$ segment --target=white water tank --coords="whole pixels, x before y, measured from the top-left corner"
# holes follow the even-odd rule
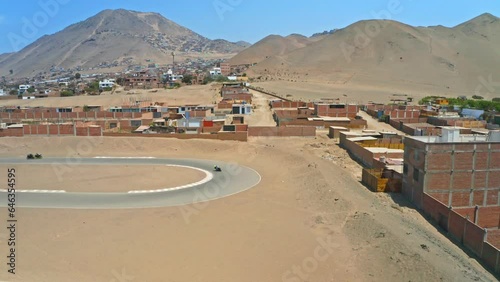
[[[441,142],[458,142],[460,137],[460,130],[457,128],[442,128]]]
[[[488,134],[487,141],[490,142],[500,142],[500,130],[493,130],[495,131],[490,131]]]

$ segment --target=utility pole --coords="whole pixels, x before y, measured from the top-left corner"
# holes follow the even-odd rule
[[[175,52],[172,52],[171,54],[173,58],[173,63],[172,72],[174,75],[175,65]]]

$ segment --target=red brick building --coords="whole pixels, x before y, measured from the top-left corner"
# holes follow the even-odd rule
[[[224,76],[227,76],[231,74],[231,68],[229,63],[220,63],[221,74]]]
[[[160,82],[159,77],[155,74],[151,73],[147,71],[142,71],[140,72],[134,73],[134,74],[124,79],[125,83],[124,84],[125,87],[136,88],[158,88],[160,84]]]
[[[356,117],[357,114],[359,110],[359,106],[357,105],[345,104],[333,104],[315,103],[314,106],[315,115],[319,116],[336,117],[347,117],[352,118]]]
[[[496,273],[500,274],[500,203],[499,199],[500,187],[500,131],[491,131],[488,136],[480,135],[460,135],[458,129],[443,128],[441,136],[428,136],[406,137],[404,141],[405,148],[402,192],[419,208],[436,222],[451,238],[471,251]]]
[[[403,193],[420,208],[422,204],[422,193],[426,193],[450,207],[493,206],[499,206],[500,178],[500,131],[492,132],[488,136],[460,135],[458,129],[443,128],[441,136],[426,136],[406,137],[404,142],[405,148],[403,186]]]

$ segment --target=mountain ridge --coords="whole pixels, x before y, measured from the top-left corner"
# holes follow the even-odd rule
[[[481,79],[498,72],[500,64],[500,20],[491,14],[483,14],[454,27],[433,26],[427,27],[416,27],[391,20],[365,20],[354,23],[302,48],[297,48],[284,54],[275,54],[263,60],[248,70],[248,75],[266,80],[305,82],[317,81],[344,87],[351,85],[381,86],[396,85],[401,88],[411,85],[415,91],[430,86],[444,93],[459,92],[474,93],[481,85]],[[242,52],[253,52],[254,45]],[[495,94],[485,92],[485,96],[490,96]]]
[[[104,10],[85,20],[70,25],[62,30],[50,35],[44,35],[18,52],[0,56],[0,73],[6,73],[12,68],[17,75],[31,76],[55,68],[90,68],[102,65],[115,66],[134,64],[140,64],[146,61],[165,63],[171,61],[171,52],[175,52],[181,57],[185,54],[212,54],[224,56],[229,56],[245,49],[245,42],[235,43],[220,39],[211,40],[170,20],[155,12],[139,12],[122,9],[112,10]]]

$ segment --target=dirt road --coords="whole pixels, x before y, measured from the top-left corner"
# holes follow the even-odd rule
[[[365,112],[363,111],[359,111],[358,114],[360,116],[367,121],[367,129],[379,131],[394,132],[398,133],[398,135],[406,135],[405,133],[398,130],[386,123],[382,122],[380,122],[369,115]]]
[[[276,126],[276,122],[274,120],[272,115],[272,111],[269,105],[269,101],[272,97],[268,95],[261,93],[257,91],[249,90],[253,94],[252,103],[254,107],[253,112],[250,116],[247,117],[246,122],[251,126]]]

